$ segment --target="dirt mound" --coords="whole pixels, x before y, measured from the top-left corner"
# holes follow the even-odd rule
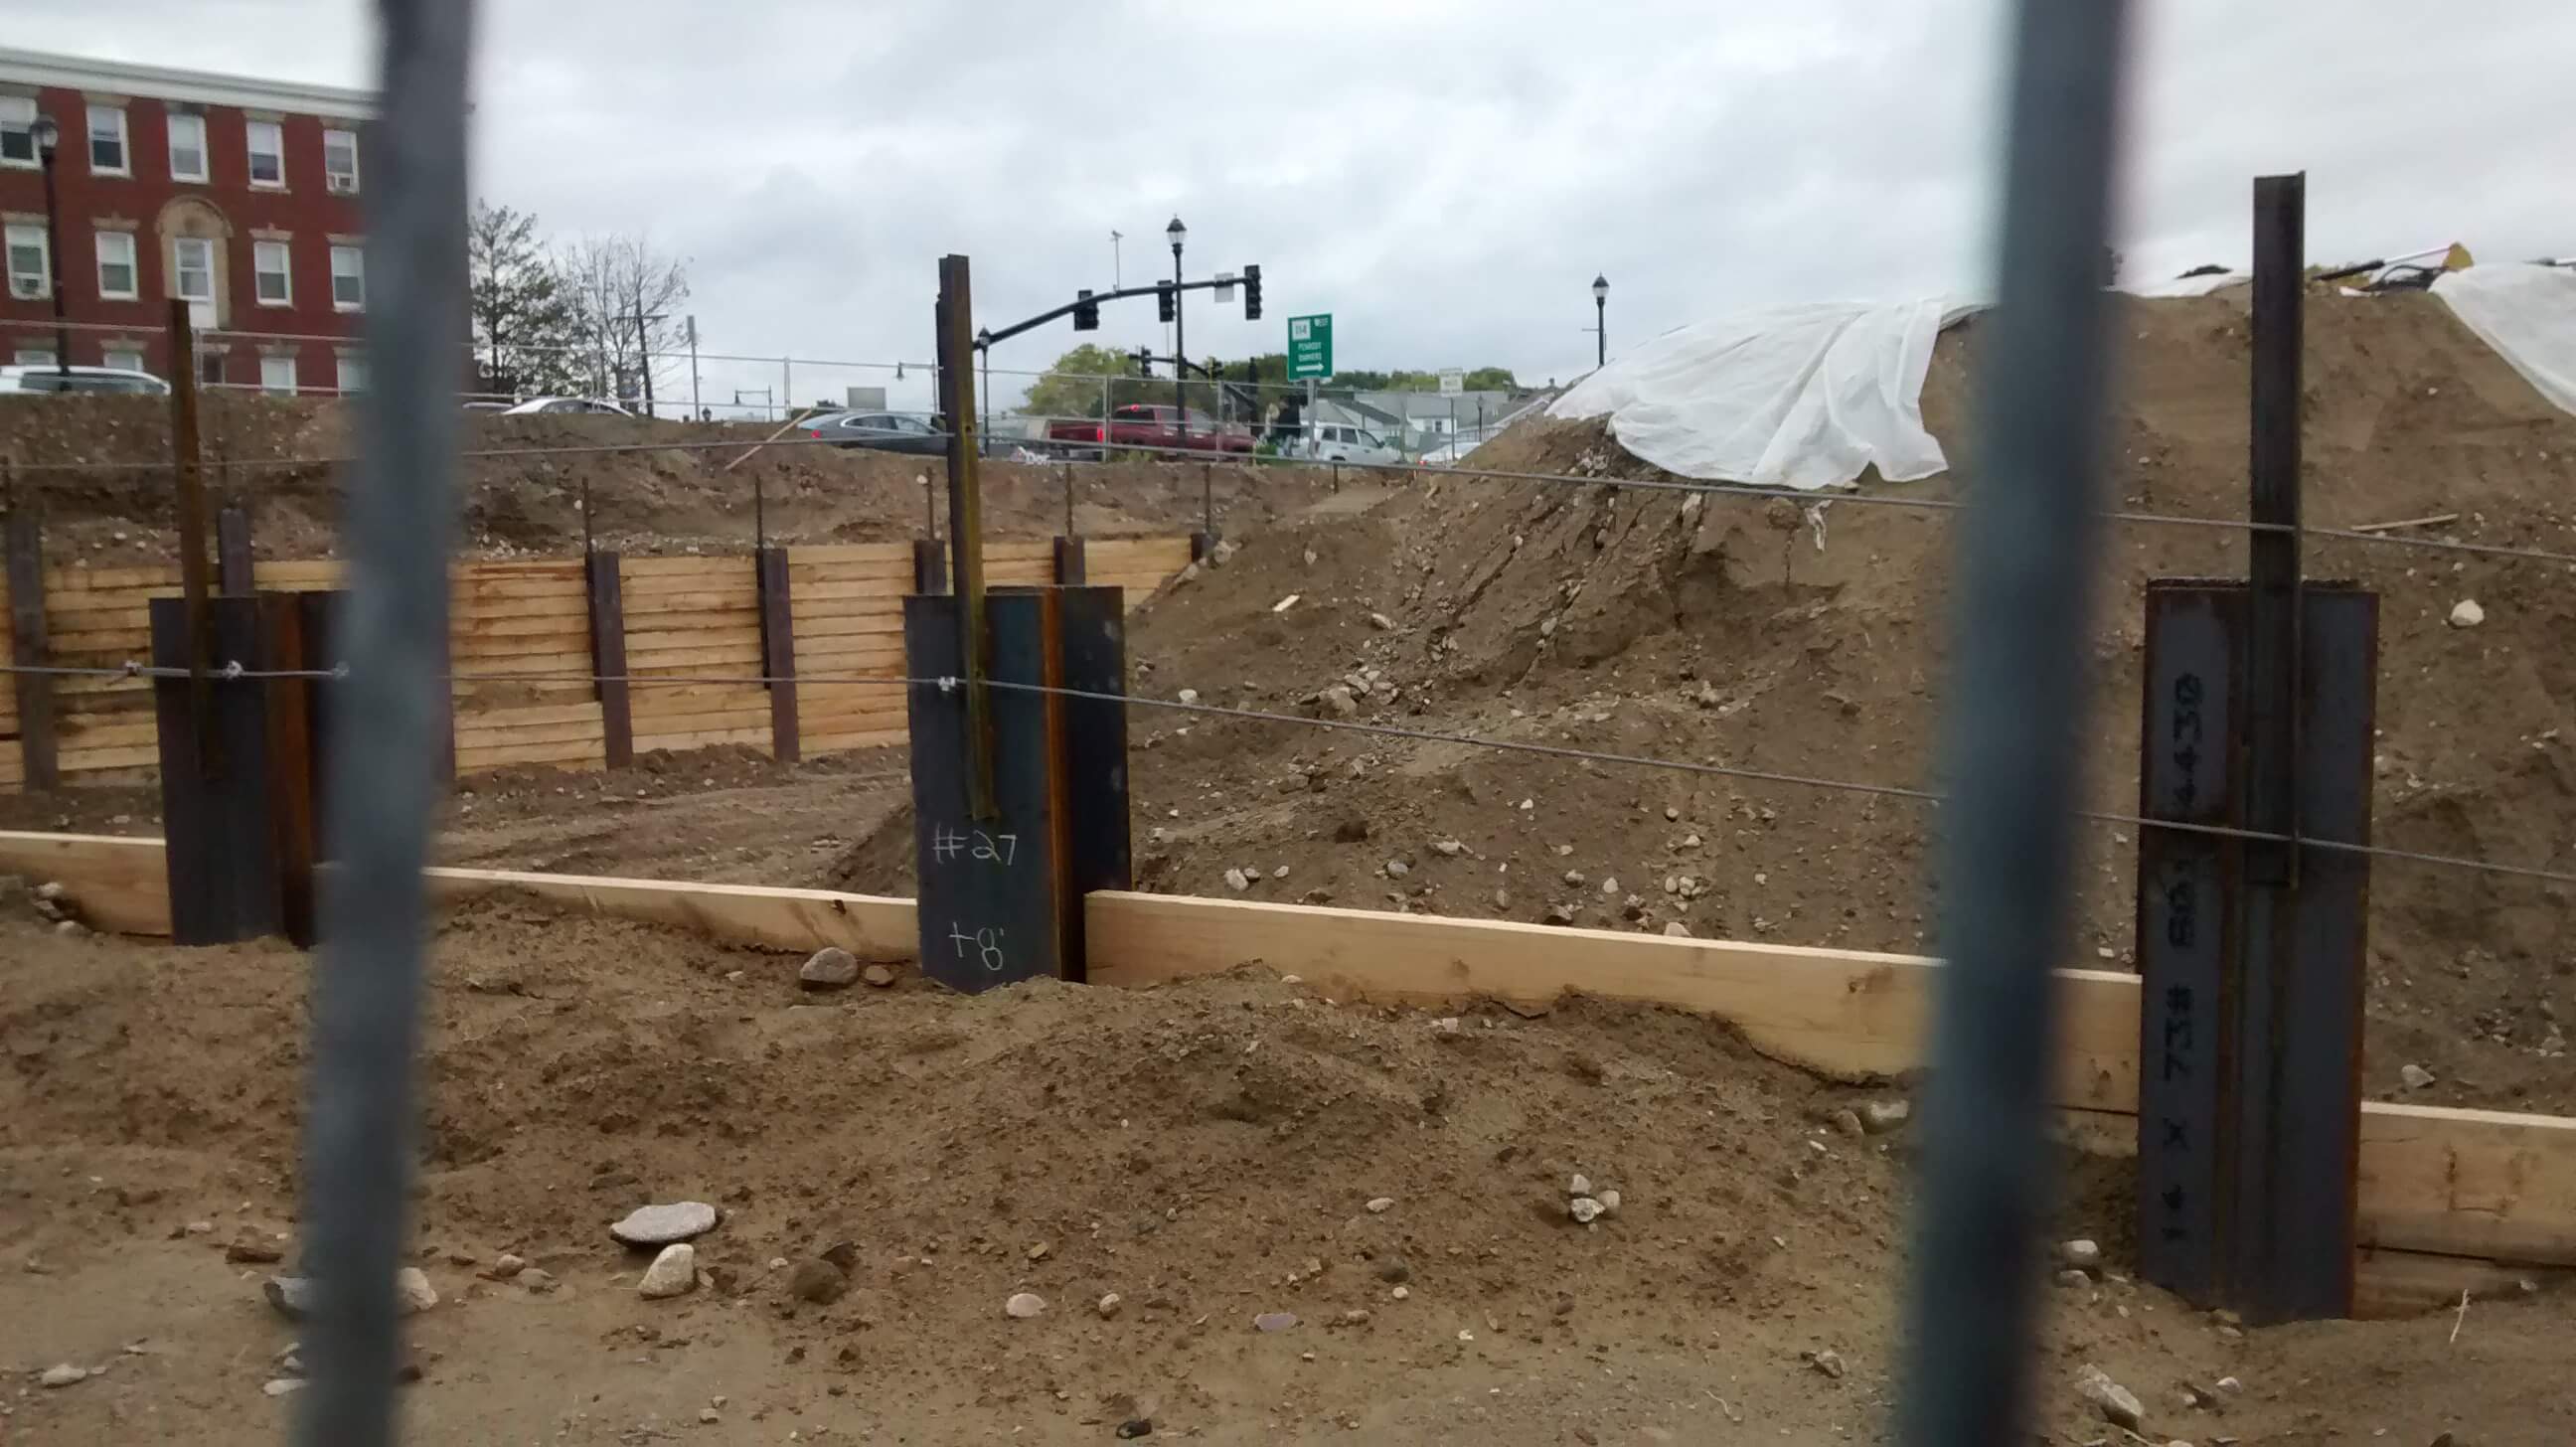
[[[797,991],[794,960],[497,900],[451,914],[434,942],[415,1258],[447,1301],[411,1325],[429,1374],[405,1399],[413,1426],[442,1440],[640,1441],[707,1411],[785,1431],[925,1440],[1097,1441],[1135,1415],[1221,1443],[1317,1438],[1499,1444],[1699,1440],[1719,1425],[1802,1441],[1879,1428],[1893,1393],[1906,1137],[1843,1134],[1828,1119],[1864,1097],[1763,1060],[1702,1019],[1574,1001],[1541,1020],[1473,1010],[1452,1021],[1339,1003],[1262,974],[1136,993],[1044,984],[967,999],[915,987],[816,998]],[[115,1420],[152,1420],[175,1441],[273,1441],[258,1389],[288,1329],[256,1302],[259,1267],[225,1264],[229,1244],[295,1250],[297,1120],[305,1061],[304,958],[277,946],[185,951],[50,936],[14,890],[0,906],[0,1051],[1,1243],[27,1268],[1,1279],[0,1356],[31,1367],[146,1348],[102,1381],[18,1401],[18,1425],[35,1437],[88,1438]],[[2327,1404],[2335,1421],[2477,1435],[2566,1423],[2539,1360],[2565,1330],[2565,1303],[2482,1304],[2464,1341],[2446,1347],[2447,1322],[2274,1333],[2236,1342],[2162,1295],[2115,1278],[2053,1296],[2041,1420],[2084,1441],[2074,1368],[2095,1361],[2146,1397],[2157,1425],[2299,1441]],[[639,1264],[603,1228],[638,1203],[682,1197],[717,1203],[724,1222],[697,1245],[710,1288],[674,1304],[634,1296]],[[2125,1172],[2083,1164],[2067,1225],[2118,1252]],[[847,1294],[822,1305],[796,1300],[783,1267],[851,1243]],[[1622,1194],[1618,1214],[1587,1230],[1566,1214],[1572,1174]],[[2173,1385],[2237,1373],[2253,1385],[2209,1411],[2176,1405]],[[544,1296],[480,1275],[506,1250],[562,1281]],[[1001,1312],[1020,1290],[1049,1303],[1035,1322]]]
[[[749,548],[758,536],[791,543],[895,540],[922,535],[941,460],[788,442],[752,452],[774,427],[597,417],[467,415],[463,480],[461,549],[487,555],[566,552],[580,547],[585,507],[599,543],[637,553]],[[13,466],[16,495],[44,512],[56,561],[150,562],[171,556],[169,407],[160,398],[19,399],[0,407],[0,462]],[[986,528],[998,535],[1045,535],[1063,532],[1070,498],[1076,528],[1091,536],[1196,530],[1211,513],[1223,527],[1257,527],[1333,493],[1331,474],[1303,468],[1121,462],[1064,466],[993,460],[983,466]],[[263,555],[315,558],[334,554],[350,434],[348,404],[225,394],[205,399],[202,429],[210,496],[248,506]]]
[[[1945,660],[1951,527],[1959,516],[1827,495],[1802,503],[1498,479],[1460,471],[1392,495],[1358,516],[1309,517],[1248,537],[1230,563],[1179,583],[1138,613],[1131,641],[1138,693],[1341,717],[1322,690],[1346,688],[1360,721],[1785,774],[1928,787]],[[1922,949],[1928,810],[1901,799],[1378,737],[1146,712],[1137,718],[1140,870],[1154,888],[1224,894],[1228,868],[1256,877],[1255,896],[1489,915],[1875,948]],[[2562,642],[2576,615],[2556,566],[2312,538],[2308,574],[2361,581],[2383,598],[2377,840],[2397,847],[2518,862],[2564,860],[2576,838],[2561,728],[2576,702]],[[2307,369],[2309,519],[2328,528],[2456,512],[2433,536],[2575,551],[2576,421],[2552,409],[2430,297],[2313,300]],[[2430,1098],[2576,1109],[2558,1021],[2576,1006],[2563,890],[2386,861],[2373,883],[2370,1087],[2394,1092],[2401,1064],[2423,1062],[2444,1078]],[[2246,321],[2238,302],[2212,299],[2125,304],[2113,506],[2218,519],[2243,514]],[[2091,804],[2134,811],[2140,596],[2149,577],[2242,573],[2243,536],[2234,530],[2126,524],[2113,527],[2097,603]],[[1475,459],[1496,470],[1655,477],[1594,423],[1539,422],[1517,429]],[[2087,830],[2078,964],[2132,959],[2129,831]],[[1962,472],[1974,466],[1965,420],[1978,331],[1973,323],[1944,336],[1925,391],[1925,415]],[[1864,494],[1938,501],[1958,496],[1956,475]],[[2486,609],[2478,630],[2445,624],[2463,597]]]

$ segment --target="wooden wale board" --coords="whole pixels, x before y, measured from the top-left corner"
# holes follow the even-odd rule
[[[1572,991],[1698,1011],[1732,1023],[1765,1053],[1833,1076],[1892,1075],[1921,1067],[1933,961],[1920,958],[1306,907],[1104,892],[1085,899],[1093,982],[1137,988],[1255,965],[1299,974],[1337,996],[1420,1006],[1486,997],[1541,1007]],[[2366,1315],[2436,1304],[2538,1267],[2576,1267],[2576,1118],[2365,1101],[2358,1172],[2361,1308]],[[838,945],[866,958],[911,958],[918,940],[913,901],[836,892],[460,869],[431,869],[431,890],[450,902],[513,889],[596,914],[694,930],[719,941],[788,951]],[[160,840],[0,831],[0,871],[64,883],[87,918],[123,933],[167,935],[168,909]],[[2133,977],[2077,969],[2060,973],[2062,1029],[2068,1054],[2056,1094],[2067,1114],[2134,1141],[2134,1118],[2107,1080],[2133,1079],[2139,990]]]

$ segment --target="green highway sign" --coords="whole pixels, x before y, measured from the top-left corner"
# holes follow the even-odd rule
[[[1291,379],[1328,378],[1333,374],[1332,319],[1330,314],[1291,317],[1288,321],[1287,377]]]

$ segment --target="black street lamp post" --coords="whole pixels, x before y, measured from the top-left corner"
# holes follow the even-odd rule
[[[1182,307],[1185,294],[1181,289],[1183,249],[1187,230],[1176,214],[1166,228],[1174,260],[1174,281],[1173,306],[1175,331],[1173,352],[1175,357],[1186,357],[1186,350]],[[1189,425],[1187,414],[1184,370],[1175,364],[1175,388],[1176,424],[1185,446]]]
[[[68,391],[69,353],[62,251],[60,247],[56,171],[60,129],[49,115],[38,115],[30,132],[38,153],[42,172],[46,217],[46,245],[56,337],[56,367],[64,387]]]
[[[1596,302],[1597,366],[1606,366],[1606,298],[1609,286],[1604,275],[1597,274],[1591,288]]]
[[[990,431],[991,421],[990,347],[992,343],[990,328],[979,329],[975,346],[980,356],[982,373],[980,403],[981,419],[977,443],[982,455],[991,455]]]

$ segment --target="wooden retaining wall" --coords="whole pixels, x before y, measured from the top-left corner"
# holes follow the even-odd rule
[[[519,763],[601,768],[606,761],[606,723],[592,665],[589,595],[582,557],[528,561],[469,561],[454,566],[451,629],[456,769],[467,773]],[[739,744],[770,752],[774,735],[770,691],[760,683],[649,683],[650,678],[762,677],[761,602],[755,558],[745,555],[624,558],[618,563],[635,748],[640,751]],[[912,579],[909,543],[787,548],[792,656],[800,680],[793,716],[806,754],[903,742],[905,702],[900,688],[834,680],[901,677],[901,601]],[[180,593],[179,568],[169,565],[45,569],[46,660],[54,666],[114,668],[149,655],[148,600]],[[149,778],[157,762],[150,683],[135,677],[59,677],[52,681],[59,775],[68,784]],[[1090,540],[1089,581],[1127,588],[1131,606],[1189,563],[1186,536]],[[988,580],[997,584],[1053,582],[1052,539],[1006,539],[988,545]],[[323,589],[339,585],[337,561],[262,561],[253,570],[261,589]],[[16,687],[0,688],[0,792],[18,788],[25,775]],[[0,649],[12,645],[5,596],[0,594]],[[479,678],[491,674],[546,675],[538,680]]]

